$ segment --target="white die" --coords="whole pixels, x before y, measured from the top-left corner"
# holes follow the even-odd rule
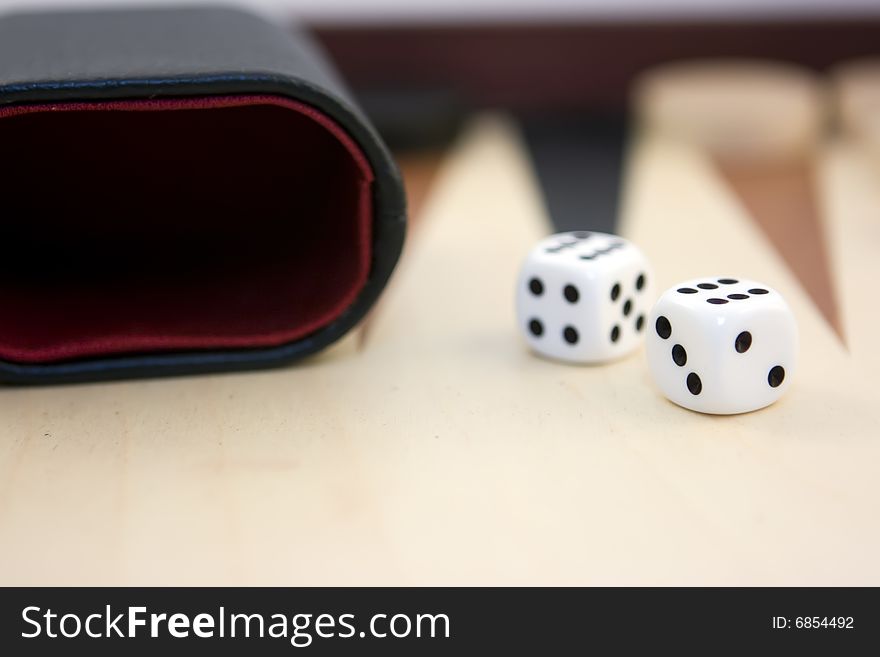
[[[654,380],[665,396],[681,406],[704,413],[731,414],[756,410],[775,402],[788,388],[796,366],[798,335],[795,319],[788,305],[779,293],[764,284],[739,278],[722,276],[701,278],[676,285],[661,296],[651,313],[646,349],[648,361]]]
[[[530,347],[539,354],[568,362],[587,363],[603,362],[620,357],[632,351],[640,344],[647,327],[646,316],[652,302],[652,273],[644,256],[633,244],[615,235],[581,231],[553,235],[539,242],[529,254],[521,270],[517,285],[516,302],[517,322]]]

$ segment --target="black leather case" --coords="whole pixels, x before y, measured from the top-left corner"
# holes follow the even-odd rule
[[[0,233],[4,253],[0,267],[0,379],[13,382],[45,382],[242,369],[285,363],[318,351],[343,335],[365,315],[383,289],[401,251],[405,225],[405,201],[400,177],[387,150],[313,42],[236,9],[200,8],[173,10],[129,10],[13,15],[0,19]]]

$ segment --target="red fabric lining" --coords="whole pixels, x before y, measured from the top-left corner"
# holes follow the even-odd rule
[[[0,261],[0,359],[36,363],[127,353],[273,346],[296,340],[328,324],[349,306],[365,284],[370,269],[373,173],[362,151],[339,125],[312,107],[276,96],[234,96],[21,106],[0,109],[0,185],[4,186],[0,228],[4,254]]]

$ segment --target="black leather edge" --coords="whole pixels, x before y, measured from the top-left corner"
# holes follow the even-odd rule
[[[293,37],[282,29],[239,10],[202,8],[179,10],[130,10],[12,16],[0,20],[0,105],[54,102],[241,94],[272,94],[289,97],[316,107],[341,125],[362,149],[376,175],[373,190],[374,215],[372,261],[367,283],[352,305],[332,323],[306,337],[279,347],[134,355],[41,364],[21,364],[0,360],[0,380],[15,383],[52,383],[241,370],[270,367],[285,364],[317,352],[341,338],[361,320],[376,301],[394,269],[403,246],[406,222],[406,205],[403,185],[397,168],[385,145],[328,66],[314,43],[304,35]],[[33,57],[52,56],[53,46],[41,47],[69,26],[87,29],[80,35],[85,40],[110,30],[117,43],[154,38],[141,30],[146,21],[163,37],[154,45],[166,54],[179,46],[185,51],[173,64],[179,69],[169,76],[167,62],[152,63],[149,46],[140,52],[120,52],[132,60],[121,65],[133,75],[119,75],[119,61],[105,62],[111,71],[101,74],[104,63],[93,58],[102,48],[89,48],[78,69],[90,75],[78,74],[77,61],[70,62],[70,53],[54,53],[65,58],[64,62],[51,61],[48,70],[63,66],[66,75],[41,78],[28,69],[26,77],[16,70],[15,62],[25,62],[33,70]],[[202,27],[206,23],[223,25],[207,38]],[[247,49],[257,41],[260,52],[257,59]],[[188,54],[199,57],[186,74]],[[171,37],[163,33],[163,26],[175,26]],[[297,52],[289,50],[290,42],[294,40]]]

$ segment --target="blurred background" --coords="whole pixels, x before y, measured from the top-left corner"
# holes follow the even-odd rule
[[[413,208],[418,208],[442,154],[469,116],[482,110],[501,110],[516,118],[530,152],[552,219],[559,229],[582,227],[587,216],[591,228],[613,230],[619,213],[625,153],[633,123],[633,84],[640,75],[668,62],[714,59],[748,59],[794,65],[813,74],[824,74],[838,64],[880,54],[880,2],[874,0],[582,0],[229,0],[220,4],[246,6],[284,25],[306,27],[319,39],[400,162],[406,176]],[[0,0],[0,10],[89,6],[218,4],[211,0]]]

